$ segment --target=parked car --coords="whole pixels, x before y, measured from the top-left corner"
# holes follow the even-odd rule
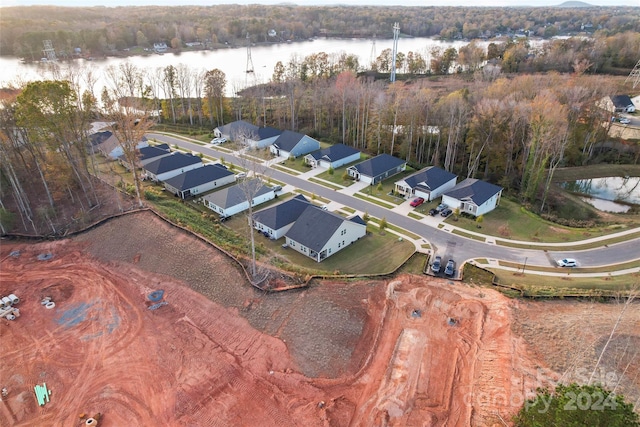
[[[429,213],[430,216],[436,216],[438,213],[437,209],[433,208],[431,209],[430,209],[428,213]]]
[[[280,185],[274,185],[272,188],[274,192],[277,192],[282,191],[282,186]]]
[[[440,215],[443,217],[447,217],[452,214],[452,210],[448,208],[446,208],[440,212]]]
[[[564,258],[566,259],[557,260],[557,265],[561,267],[577,267],[577,262],[575,259],[569,258]]]
[[[227,138],[225,137],[219,137],[211,140],[211,144],[217,145],[220,144],[227,142]]]
[[[234,176],[236,177],[234,178],[239,179],[247,177],[247,176],[246,172],[240,172]]]
[[[441,203],[435,208],[437,212],[440,212],[448,208],[449,207],[445,204]]]
[[[450,259],[449,259],[446,265],[444,273],[446,276],[450,276],[451,277],[455,275],[456,265],[454,260]]]
[[[626,118],[622,118],[618,121],[622,124],[628,124],[630,123],[630,119]]]
[[[433,263],[432,262],[431,268],[432,272],[436,274],[440,272],[441,268],[441,258],[440,256],[436,256]]]
[[[417,207],[424,203],[424,198],[420,197],[418,197],[411,201],[410,206],[415,207]]]

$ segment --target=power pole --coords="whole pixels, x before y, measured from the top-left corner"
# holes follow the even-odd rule
[[[43,41],[44,45],[44,50],[43,48],[44,57],[48,60],[46,61],[54,62],[57,60],[55,50],[53,47],[52,42],[51,40],[45,40]]]
[[[395,22],[393,28],[393,36],[394,34],[393,43],[392,55],[391,74],[390,81],[395,83],[396,79],[396,64],[397,50],[398,40],[400,32],[400,27],[398,22]]]

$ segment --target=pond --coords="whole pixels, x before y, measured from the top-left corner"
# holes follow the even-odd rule
[[[603,178],[597,178],[580,180],[562,183],[562,187],[569,191],[586,195],[583,200],[600,210],[610,212],[625,212],[629,210],[628,204],[635,204],[640,205],[640,177],[607,177]]]

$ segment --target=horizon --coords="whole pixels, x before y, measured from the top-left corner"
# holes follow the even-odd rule
[[[367,6],[382,7],[387,6],[426,7],[556,7],[568,1],[546,0],[527,0],[525,4],[518,0],[480,0],[472,6],[463,0],[428,0],[424,1],[408,0],[325,0],[303,0],[293,1],[271,0],[219,0],[214,3],[206,0],[187,0],[187,2],[181,3],[174,0],[115,0],[106,4],[105,0],[52,0],[48,1],[36,0],[0,0],[0,7],[27,6],[91,7],[115,7],[138,6],[209,6],[237,4],[242,5],[282,5],[287,4],[301,6]],[[595,7],[617,7],[621,6],[640,7],[640,0],[634,0],[637,4],[634,6],[620,0],[607,0],[587,1],[573,0]]]

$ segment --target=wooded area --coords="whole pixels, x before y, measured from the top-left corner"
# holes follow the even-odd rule
[[[640,33],[640,9],[636,7],[588,7],[584,8],[538,7],[507,8],[471,7],[298,6],[290,5],[214,5],[216,6],[142,7],[114,7],[66,8],[49,6],[3,7],[0,17],[0,54],[17,56],[31,60],[40,60],[44,40],[52,40],[60,57],[73,56],[79,47],[83,55],[94,56],[115,54],[134,47],[151,48],[154,43],[162,42],[175,49],[185,48],[185,43],[201,43],[200,47],[245,46],[247,33],[253,43],[271,43],[289,40],[304,40],[317,37],[334,37],[391,38],[393,23],[401,22],[401,37],[440,37],[444,39],[489,39],[501,36],[523,36],[548,38],[559,35],[566,36],[578,34],[603,38],[624,32]],[[622,58],[614,61],[613,66],[630,67]],[[620,55],[624,58],[626,46],[621,45]],[[635,64],[637,50],[631,55]]]
[[[624,72],[628,74],[640,49],[640,32],[613,32],[612,36],[601,32],[591,38],[553,39],[534,51],[525,38],[493,43],[485,51],[472,42],[458,50],[432,51],[430,61],[413,52],[397,57],[398,82],[388,83],[388,73],[393,64],[389,49],[382,52],[371,67],[362,67],[352,55],[331,56],[321,53],[277,63],[270,83],[238,91],[238,97],[225,98],[226,77],[221,70],[194,69],[182,63],[155,69],[139,69],[129,63],[107,70],[108,87],[85,90],[81,87],[95,88],[95,79],[90,70],[61,67],[55,80],[34,82],[2,91],[0,155],[2,159],[0,197],[0,223],[7,224],[20,219],[24,227],[36,233],[57,232],[54,219],[59,205],[71,203],[80,215],[101,203],[92,183],[93,158],[88,141],[88,126],[91,120],[109,120],[129,162],[136,157],[135,145],[154,122],[178,124],[208,129],[239,119],[259,125],[302,132],[326,142],[343,142],[371,154],[388,153],[405,159],[415,168],[436,164],[461,176],[479,178],[501,185],[509,193],[543,213],[554,209],[547,199],[555,168],[604,162],[639,163],[640,147],[635,140],[622,145],[625,149],[611,149],[617,142],[610,139],[611,113],[597,107],[599,100],[622,91],[624,78],[600,74],[623,63],[630,64]],[[142,196],[136,176],[132,190],[140,205]],[[529,13],[535,9],[499,9],[501,13]],[[437,8],[438,13],[457,13],[466,9]],[[13,14],[2,14],[3,21],[18,11],[32,8],[9,8]],[[5,202],[16,208],[11,212],[5,208]],[[75,19],[88,11],[81,9]]]

